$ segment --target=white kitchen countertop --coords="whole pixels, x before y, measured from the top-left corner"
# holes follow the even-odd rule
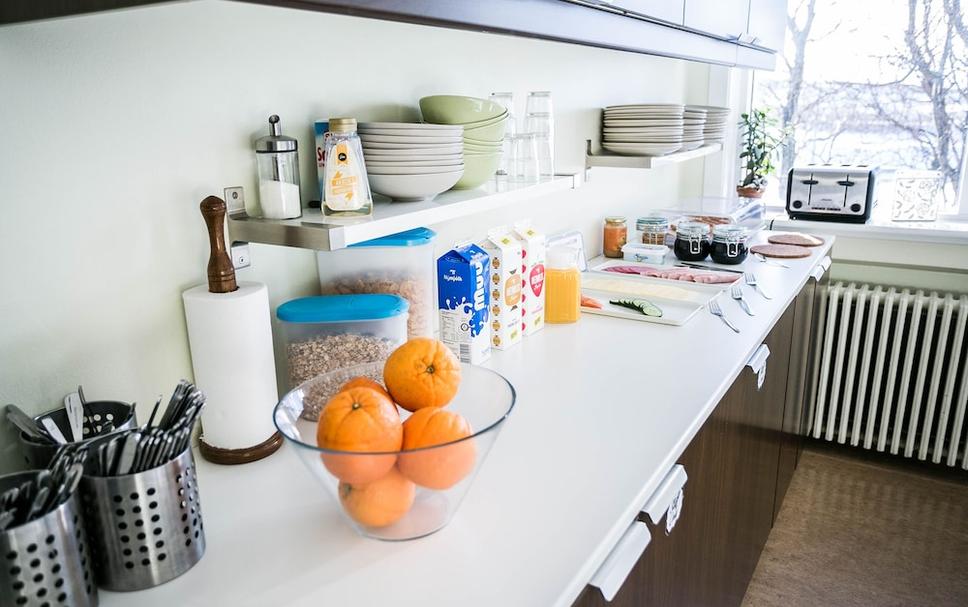
[[[683,451],[832,244],[832,236],[807,259],[787,261],[791,269],[768,266],[751,259],[745,263],[774,298],[771,302],[746,289],[756,317],[747,317],[727,295],[720,299],[727,316],[743,330],[736,335],[718,319],[703,311],[682,328],[585,314],[576,325],[549,326],[510,351],[496,352],[487,365],[505,375],[517,389],[518,402],[451,524],[435,534],[409,542],[384,542],[360,537],[341,518],[336,505],[287,445],[265,460],[238,467],[212,465],[196,456],[208,552],[192,570],[166,585],[136,593],[101,592],[101,605],[178,606],[355,605],[428,605],[538,606],[571,604]]]

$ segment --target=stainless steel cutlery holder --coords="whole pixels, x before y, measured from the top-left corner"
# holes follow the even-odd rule
[[[115,431],[134,428],[137,424],[134,405],[117,401],[93,401],[85,404],[84,434],[85,439],[79,443],[94,447]],[[18,433],[26,463],[28,468],[37,469],[46,467],[57,451],[58,445],[38,442],[22,433]],[[62,407],[33,418],[40,425],[42,418],[49,418],[60,428],[65,429],[69,427],[67,410]]]
[[[98,597],[84,528],[80,520],[78,492],[65,502],[42,517],[0,533],[0,605],[14,607],[26,606],[30,607],[55,606],[87,607],[98,605]],[[38,475],[36,471],[11,474],[0,477],[0,493],[19,485]]]
[[[206,549],[193,454],[189,446],[176,458],[161,466],[131,475],[108,477],[86,475],[80,480],[85,520],[90,536],[98,586],[108,590],[129,591],[145,589],[165,583],[185,573],[201,559]]]

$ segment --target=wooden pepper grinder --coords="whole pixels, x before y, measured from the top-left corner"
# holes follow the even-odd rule
[[[195,384],[206,394],[207,403],[202,413],[202,432],[198,449],[205,459],[220,464],[246,463],[266,457],[279,448],[284,440],[272,423],[273,409],[278,400],[267,287],[262,283],[236,281],[235,270],[226,247],[225,232],[226,203],[215,195],[201,201],[200,209],[206,223],[210,246],[210,255],[207,267],[208,284],[195,286],[183,293]]]

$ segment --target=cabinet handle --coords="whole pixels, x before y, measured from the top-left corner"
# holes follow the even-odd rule
[[[589,584],[599,589],[605,600],[610,602],[620,589],[628,575],[651,541],[651,535],[646,524],[637,520],[628,528],[591,579]]]
[[[642,509],[643,514],[648,515],[653,524],[657,525],[669,509],[675,499],[683,488],[688,478],[684,467],[677,463],[666,476]]]
[[[769,347],[765,344],[761,344],[747,362],[747,366],[749,366],[757,376],[757,390],[761,390],[766,378],[766,374],[767,360],[770,354]]]

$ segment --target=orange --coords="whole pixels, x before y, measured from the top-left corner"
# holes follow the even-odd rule
[[[421,337],[412,339],[401,346],[390,355],[384,366],[384,382],[393,399],[402,407],[410,411],[415,411],[424,407],[443,407],[451,401],[457,392],[460,382],[461,370],[459,361],[452,351],[442,343],[432,338]]]
[[[324,453],[322,459],[328,470],[341,480],[351,483],[367,483],[384,476],[393,466],[396,460],[396,453],[384,453],[380,455],[364,455],[369,452],[394,452],[399,450],[402,444],[402,426],[397,409],[386,396],[370,388],[355,387],[337,394],[328,401],[321,411],[317,427],[317,443],[320,448],[341,451],[360,452],[348,455]]]
[[[384,477],[369,483],[359,484],[340,482],[338,489],[339,499],[346,513],[360,524],[373,527],[380,527],[392,524],[404,516],[412,506],[415,496],[415,485],[395,468],[391,469]]]
[[[436,407],[427,407],[414,412],[403,424],[404,435],[403,446],[404,452],[399,455],[398,466],[402,473],[420,486],[440,490],[450,488],[468,475],[474,467],[476,456],[476,447],[473,439],[468,439],[448,445],[444,444],[471,436],[473,432],[468,422],[459,413]],[[430,447],[446,445],[411,452],[407,450]]]
[[[358,376],[349,380],[340,387],[340,392],[356,387],[364,387],[373,389],[384,395],[388,399],[392,401],[390,394],[386,390],[379,382],[364,376]]]

